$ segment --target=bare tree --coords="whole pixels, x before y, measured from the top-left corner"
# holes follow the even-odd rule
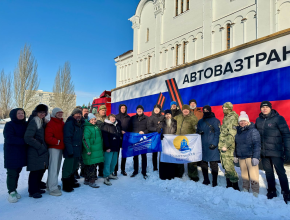
[[[74,90],[74,85],[71,78],[71,72],[70,63],[66,61],[63,68],[60,67],[55,78],[54,86],[53,89],[54,97],[54,101],[55,107],[57,107],[61,108],[64,112],[65,116],[66,116],[75,108],[76,104],[76,98]]]
[[[0,76],[0,103],[1,117],[3,118],[7,118],[12,107],[12,102],[13,102],[12,98],[13,94],[12,89],[12,79],[11,74],[5,75],[4,70],[2,70]]]
[[[24,48],[20,51],[20,55],[17,67],[14,71],[14,91],[15,103],[16,107],[23,108],[27,113],[33,109],[37,103],[37,99],[34,99],[39,86],[38,72],[37,71],[38,65],[32,53],[30,46],[25,44]]]

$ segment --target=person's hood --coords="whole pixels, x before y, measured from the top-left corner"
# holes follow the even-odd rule
[[[66,121],[67,122],[72,121],[77,124],[77,120],[72,116],[69,116]],[[85,122],[83,118],[81,118],[80,122],[81,120],[81,124],[85,124],[83,123]]]
[[[275,110],[273,108],[270,113],[267,115],[265,115],[261,112],[259,115],[259,117],[263,119],[267,118],[271,118],[280,114]]]
[[[127,106],[124,104],[120,104],[119,107],[119,114],[126,115],[127,115]],[[121,107],[124,106],[125,106],[126,110],[125,113],[122,113],[121,111]]]
[[[11,110],[9,114],[9,116],[11,120],[12,121],[18,123],[24,123],[26,120],[26,115],[25,111],[21,108],[16,108],[12,110]],[[17,119],[17,111],[20,110],[24,111],[24,119],[22,120]]]
[[[105,123],[110,124],[116,126],[118,123],[117,119],[114,123],[107,119],[105,119]]]
[[[250,125],[244,127],[238,126],[237,129],[237,133],[240,134],[245,131],[250,130],[255,128],[255,124],[251,122]]]
[[[203,112],[203,119],[215,117],[215,114],[212,112]]]

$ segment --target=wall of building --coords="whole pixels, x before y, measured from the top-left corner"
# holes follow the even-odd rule
[[[189,8],[187,8],[187,0],[183,0],[183,10],[181,10],[181,0],[141,0],[137,8],[135,15],[130,19],[134,33],[133,51],[131,57],[120,59],[115,59],[117,68],[117,76],[116,87],[122,86],[193,61],[228,49],[227,44],[228,34],[229,32],[229,47],[231,48],[251,41],[290,27],[290,0],[189,0]],[[149,40],[147,43],[147,29],[149,29]],[[176,16],[176,2],[178,2],[178,12]]]

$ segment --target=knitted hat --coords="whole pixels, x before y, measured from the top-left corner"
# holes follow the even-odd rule
[[[96,117],[94,114],[90,113],[89,112],[87,120],[89,121],[93,118],[97,118]]]
[[[102,105],[100,106],[98,111],[103,110],[103,109],[107,110],[106,106],[104,105]]]
[[[265,107],[263,106],[268,106],[271,110],[272,108],[272,104],[268,101],[263,101],[260,106],[260,108]]]
[[[154,107],[154,109],[157,108],[159,108],[161,112],[161,106],[158,104],[157,103]]]
[[[203,112],[205,109],[209,112],[211,112],[212,111],[210,106],[209,105],[205,105],[203,108]]]
[[[231,110],[233,110],[233,104],[231,102],[227,102],[223,104],[223,107],[225,107]]]
[[[197,103],[195,99],[191,99],[189,102],[189,106],[191,103],[192,102],[194,102],[196,105]]]
[[[249,118],[245,111],[241,111],[240,114],[239,119],[238,117],[238,122],[242,121],[243,120],[248,121],[246,122],[250,122]]]
[[[172,105],[176,105],[177,107],[177,102],[176,101],[172,101],[170,104],[170,108]]]
[[[164,111],[164,115],[165,115],[169,113],[169,114],[173,114],[172,113],[170,109],[168,109]]]
[[[185,105],[187,104],[183,105],[182,110],[185,110],[186,109],[190,111],[191,110],[189,105]]]
[[[60,108],[54,108],[52,111],[52,112],[51,116],[54,117],[55,117],[58,112],[62,112],[63,113],[62,109]]]
[[[142,105],[138,105],[136,109],[136,110],[140,108],[144,111],[144,107]]]
[[[76,114],[81,114],[82,116],[82,110],[78,109],[80,108],[76,108],[72,111],[71,116],[74,116]]]

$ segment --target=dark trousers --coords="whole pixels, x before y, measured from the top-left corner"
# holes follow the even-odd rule
[[[94,164],[92,165],[84,165],[84,172],[85,178],[87,181],[91,181],[93,179],[97,179],[96,172],[96,168],[98,164]]]
[[[268,191],[276,191],[275,183],[275,179],[273,167],[274,166],[279,179],[282,191],[281,193],[289,193],[289,185],[286,173],[284,166],[284,162],[283,158],[279,157],[262,157],[262,162],[264,170],[265,170],[267,182],[268,184]]]
[[[98,163],[98,176],[103,176],[104,165],[103,161],[102,163]]]
[[[210,161],[209,164],[210,162],[210,166],[212,173],[213,174],[218,174],[218,169],[219,171],[218,165],[218,161]],[[208,162],[204,161],[201,161],[200,166],[202,169],[203,170],[207,170],[208,172]]]
[[[43,170],[31,171],[30,172],[28,182],[28,190],[29,194],[33,195],[34,194],[40,191],[40,184],[42,179],[45,172],[45,169],[41,169]]]
[[[141,155],[142,161],[142,174],[145,175],[146,175],[147,161],[147,154],[143,154]],[[134,162],[134,173],[138,173],[139,167],[139,154],[138,156],[134,156],[133,160]]]
[[[157,166],[158,152],[154,152],[153,154],[152,152],[152,158],[153,166],[153,170],[157,170],[159,168]]]
[[[197,166],[197,162],[192,162],[187,164],[188,168],[188,175],[190,179],[197,181],[199,180]],[[184,173],[184,164],[177,164],[176,177],[182,178],[182,177]]]
[[[121,163],[121,171],[125,171],[126,158],[123,158],[122,156]],[[115,172],[119,171],[118,170],[119,158],[120,150],[118,153],[118,158],[117,163],[115,167]]]
[[[65,158],[62,169],[62,178],[70,178],[70,176],[74,174],[74,173],[77,169],[79,165],[79,158],[75,158],[74,157],[70,158]]]
[[[11,169],[7,169],[7,185],[8,193],[10,194],[12,192],[16,191],[18,184],[19,175],[22,169],[22,166],[21,168]]]

